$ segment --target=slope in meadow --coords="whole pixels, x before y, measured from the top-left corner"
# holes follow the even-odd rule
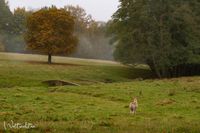
[[[0,87],[27,86],[43,86],[42,82],[48,80],[60,80],[74,82],[80,84],[108,83],[117,82],[131,81],[132,79],[139,78],[146,78],[151,76],[151,71],[147,68],[135,68],[127,67],[115,62],[111,61],[93,60],[79,59],[75,58],[57,57],[53,57],[54,64],[50,65],[46,63],[47,61],[47,56],[37,55],[14,54],[0,53],[0,72],[2,77],[0,80]]]

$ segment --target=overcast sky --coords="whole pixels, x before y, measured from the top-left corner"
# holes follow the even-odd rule
[[[37,9],[41,7],[55,5],[58,7],[62,7],[65,5],[79,5],[85,9],[87,13],[92,15],[95,20],[102,21],[106,21],[110,19],[112,15],[117,9],[118,5],[119,5],[118,0],[8,0],[11,10],[12,10],[17,7],[25,7],[28,9]]]

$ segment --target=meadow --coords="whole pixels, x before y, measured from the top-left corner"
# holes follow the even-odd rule
[[[131,66],[125,66],[116,62],[108,61],[94,60],[78,59],[62,57],[53,57],[54,64],[50,65],[46,63],[47,57],[40,55],[33,55],[0,53],[0,132],[29,133],[102,133],[102,132],[109,133],[200,133],[200,77],[186,77],[170,79],[155,79],[146,65]],[[23,123],[27,122],[35,124],[35,128],[31,129],[9,129],[5,130],[4,124],[12,122],[19,123]],[[56,80],[69,81],[80,85],[78,86],[49,86],[43,82],[49,80]],[[138,98],[139,105],[136,115],[130,114],[128,106],[133,96]]]

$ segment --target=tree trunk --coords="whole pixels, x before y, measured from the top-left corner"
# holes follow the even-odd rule
[[[48,54],[48,64],[51,64],[52,62],[52,55],[50,54]]]
[[[152,61],[155,73],[156,74],[158,78],[162,78],[161,75],[161,74],[158,68],[157,67],[156,62],[154,56],[152,56]]]

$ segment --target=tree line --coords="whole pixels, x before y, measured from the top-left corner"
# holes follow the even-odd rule
[[[109,38],[105,36],[106,23],[104,22],[95,21],[92,17],[92,16],[86,13],[84,9],[79,6],[75,6],[67,5],[63,8],[64,11],[69,12],[72,17],[73,15],[74,23],[74,33],[79,41],[78,42],[76,50],[68,56],[70,56],[83,58],[106,59],[112,59],[112,54],[113,46],[109,45]],[[0,50],[3,51],[9,52],[28,53],[35,53],[35,51],[28,49],[27,43],[26,43],[24,38],[27,30],[27,19],[33,14],[39,10],[29,10],[29,11],[24,8],[16,8],[12,13],[9,8],[9,4],[4,0],[0,0]],[[45,7],[40,10],[42,10],[48,7]],[[60,53],[59,55],[65,55],[61,53]]]
[[[111,21],[109,23],[109,27],[108,34],[112,37],[111,42],[116,46],[114,54],[115,59],[125,64],[132,64],[143,63],[147,64],[157,77],[161,78],[170,77],[186,76],[195,75],[200,75],[200,7],[200,0],[120,0],[120,5],[118,10],[114,14]]]

